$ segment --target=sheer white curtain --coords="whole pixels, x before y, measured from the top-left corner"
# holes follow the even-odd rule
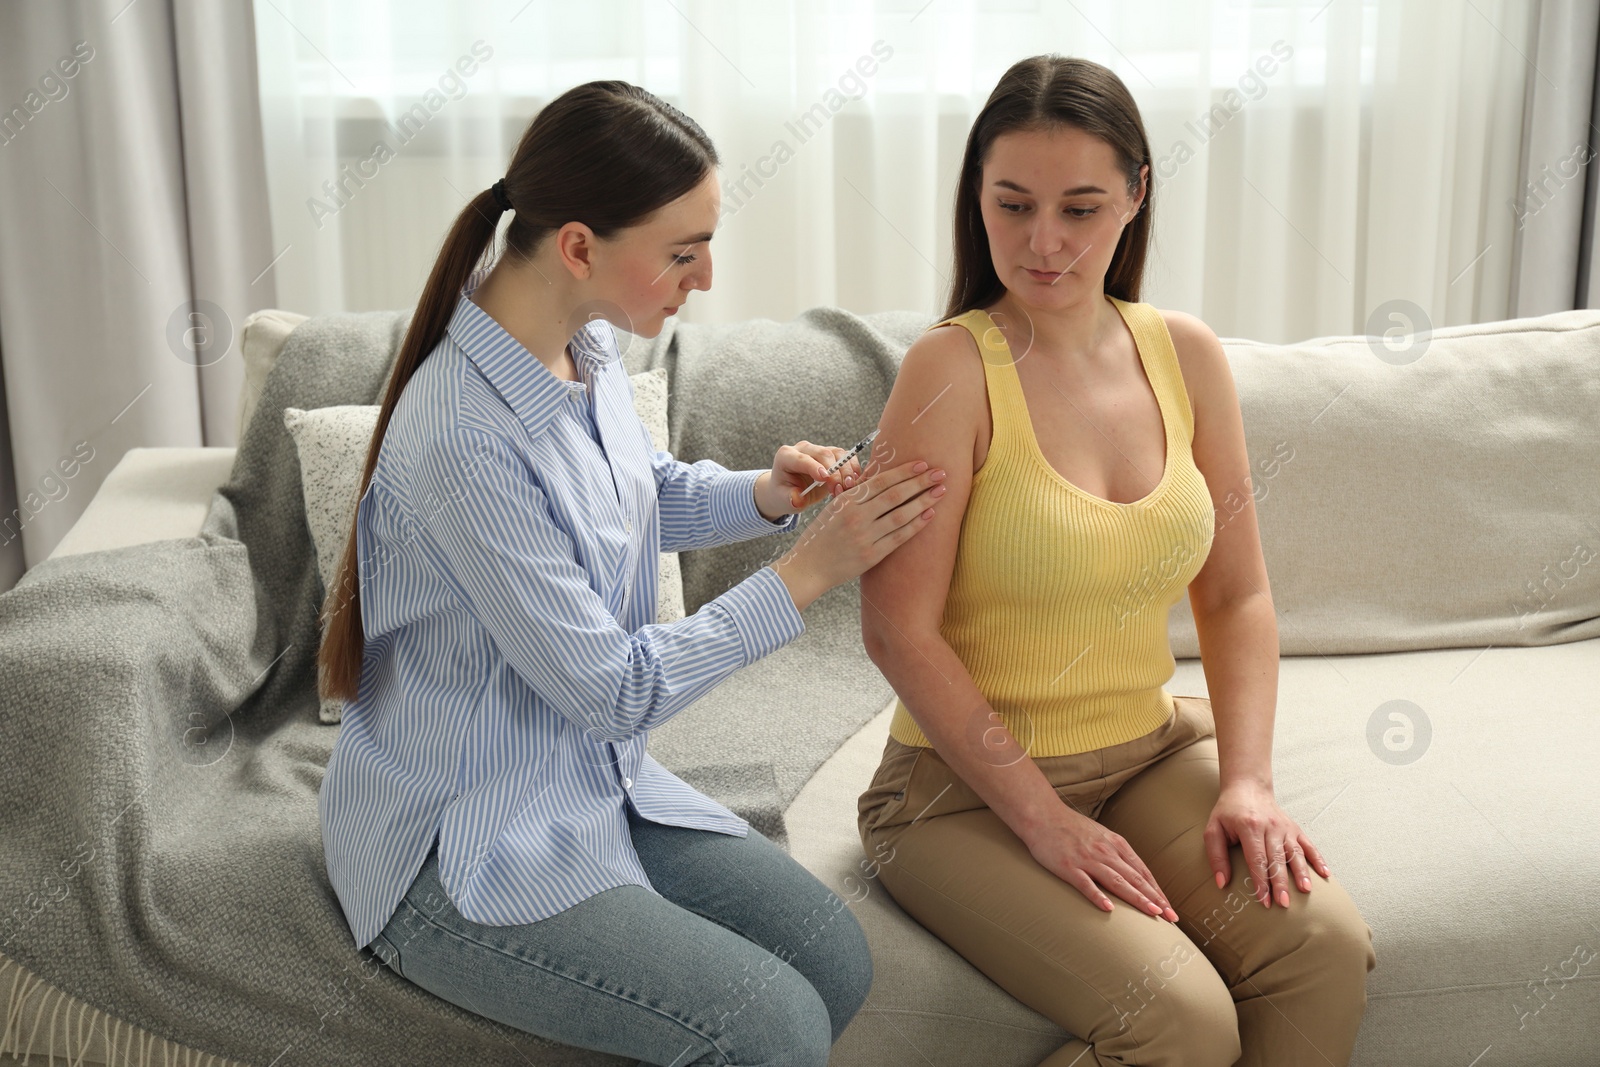
[[[1370,314],[1391,300],[1411,301],[1436,325],[1513,316],[1526,105],[1537,70],[1537,0],[1312,0],[1303,4],[1209,0],[909,0],[743,3],[732,0],[618,0],[569,4],[539,0],[258,0],[255,8],[279,303],[305,313],[409,306],[416,299],[449,222],[466,198],[499,177],[524,126],[542,103],[582,80],[617,77],[641,84],[697,118],[720,148],[727,212],[714,242],[715,288],[690,300],[686,320],[787,319],[808,306],[939,311],[946,293],[954,174],[971,121],[1006,66],[1031,53],[1087,56],[1117,71],[1140,105],[1155,160],[1155,236],[1143,300],[1197,314],[1222,335],[1280,341],[1365,330]],[[1583,180],[1562,194],[1581,203]]]

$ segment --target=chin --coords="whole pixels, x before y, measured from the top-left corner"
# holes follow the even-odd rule
[[[1019,285],[1006,287],[1013,298],[1024,305],[1038,307],[1053,307],[1070,299],[1072,295],[1065,287],[1069,282],[1061,281],[1052,286],[1047,286],[1035,282],[1024,273],[1025,281]]]
[[[630,333],[634,336],[648,339],[652,339],[658,336],[665,324],[665,315],[645,320],[642,324],[636,320],[633,324],[634,328],[624,331]],[[623,330],[622,326],[617,328],[619,332]]]

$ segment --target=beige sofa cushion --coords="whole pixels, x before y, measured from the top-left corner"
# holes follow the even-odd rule
[[[1381,342],[1361,336],[1327,337],[1284,346],[1225,338],[1243,414],[1253,486],[1228,487],[1238,503],[1253,491],[1284,655],[1329,654],[1472,646],[1537,645],[1600,636],[1600,419],[1600,310],[1579,310],[1538,317],[1438,329],[1401,364],[1380,359]],[[1198,645],[1187,597],[1170,614],[1174,656],[1198,656]],[[1238,508],[1219,509],[1219,522]]]
[[[1600,735],[1595,679],[1600,677],[1600,638],[1548,647],[1437,650],[1406,654],[1283,658],[1273,744],[1276,797],[1320,849],[1373,931],[1378,966],[1368,979],[1368,1003],[1352,1067],[1469,1063],[1491,1046],[1481,1063],[1574,1064],[1594,1062],[1594,1020],[1600,1020],[1600,984],[1590,976],[1596,964],[1574,967],[1600,944],[1587,891],[1600,871],[1600,794],[1592,771]],[[1017,1001],[905,913],[872,874],[856,830],[856,802],[873,777],[887,736],[892,705],[843,745],[810,779],[785,814],[791,855],[849,903],[865,931],[875,964],[870,999],[833,1050],[836,1063],[1032,1067],[1058,1048],[1070,1045],[1064,1064],[1085,1048],[1048,1019]],[[1186,658],[1167,687],[1174,694],[1209,695],[1201,662]]]

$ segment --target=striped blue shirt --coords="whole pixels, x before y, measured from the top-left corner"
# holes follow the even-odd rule
[[[655,822],[746,836],[749,823],[661,767],[645,750],[649,732],[748,664],[804,633],[802,616],[775,569],[764,567],[682,620],[656,624],[658,553],[715,546],[795,528],[798,515],[769,522],[754,506],[755,471],[731,471],[708,459],[688,465],[655,448],[632,403],[632,389],[610,323],[595,318],[573,337],[570,348],[582,382],[559,379],[470,299],[485,269],[464,286],[444,337],[416,369],[396,404],[355,519],[365,650],[358,696],[347,704],[318,798],[327,871],[358,947],[367,946],[389,921],[437,836],[442,886],[464,918],[494,926],[544,919],[614,885],[651,886],[631,843],[624,805]]]

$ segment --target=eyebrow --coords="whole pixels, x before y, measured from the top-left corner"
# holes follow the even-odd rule
[[[713,238],[713,233],[706,232],[701,234],[695,235],[673,242],[674,246],[681,245],[688,245],[708,241]]]
[[[1077,195],[1094,193],[1105,194],[1106,189],[1090,184],[1076,186],[1063,191],[1062,195],[1068,197]],[[1031,195],[1030,191],[1019,184],[1006,179],[998,179],[992,184],[1013,190],[1026,195]]]

